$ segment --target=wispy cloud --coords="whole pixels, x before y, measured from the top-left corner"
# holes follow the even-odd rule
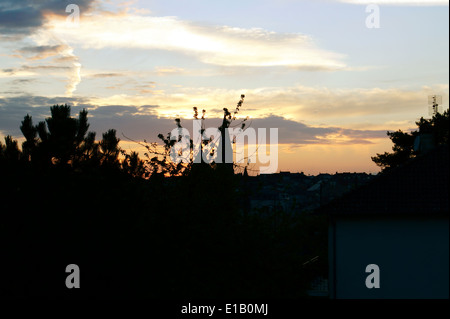
[[[186,71],[182,68],[172,67],[157,67],[155,70],[156,75],[162,76],[163,75],[171,75],[178,74],[176,75],[182,74]]]
[[[19,3],[7,0],[0,5],[0,13],[16,11],[18,16],[26,14],[27,10],[33,13],[34,18],[24,25],[4,20],[2,26],[9,29],[0,29],[0,34],[19,34],[28,35],[27,42],[16,50],[14,56],[28,61],[29,65],[22,70],[37,72],[47,70],[57,70],[59,65],[66,70],[66,96],[72,96],[81,80],[81,61],[74,52],[74,47],[101,49],[106,48],[117,48],[176,51],[193,57],[204,63],[228,68],[285,67],[309,71],[343,70],[348,67],[343,61],[346,57],[337,53],[321,49],[310,36],[298,33],[279,33],[257,28],[246,29],[227,26],[204,25],[182,20],[176,17],[161,17],[149,16],[127,8],[114,12],[106,12],[93,0],[84,0],[79,3],[83,16],[78,28],[66,22],[65,5],[53,0],[45,0],[38,3],[27,1]],[[153,70],[156,76],[187,74],[189,71],[179,67],[158,67]],[[142,94],[152,94],[156,92],[150,88],[135,88]],[[116,72],[107,72],[93,77],[115,77]],[[50,58],[50,63],[35,65],[35,63]]]
[[[157,17],[122,13],[118,15],[111,15],[100,14],[84,17],[78,28],[73,28],[62,18],[51,19],[46,26],[59,38],[67,39],[68,43],[99,49],[107,47],[124,48],[156,49],[180,52],[194,56],[204,63],[223,66],[280,66],[293,67],[306,70],[335,70],[345,67],[344,56],[337,53],[321,49],[316,45],[312,37],[298,33],[278,33],[256,28],[248,29],[197,24],[174,17]]]
[[[25,58],[29,60],[38,60],[43,59],[61,54],[69,48],[64,45],[42,45],[40,46],[29,46],[18,49],[17,51],[21,56],[21,57]]]
[[[70,70],[70,67],[68,66],[54,65],[35,65],[31,66],[27,65],[25,65],[21,67],[21,70],[34,71],[45,70],[43,71],[54,70]]]
[[[98,73],[90,75],[90,77],[97,78],[103,78],[120,77],[125,75],[121,73]]]
[[[15,84],[26,84],[31,83],[36,81],[36,79],[16,79],[12,81]]]
[[[44,30],[34,32],[36,33],[28,38],[33,41],[37,45],[24,47],[16,51],[21,55],[21,57],[30,61],[37,61],[46,59],[50,57],[53,57],[52,61],[60,66],[59,68],[63,68],[67,69],[66,76],[67,76],[66,91],[66,96],[72,96],[78,85],[81,81],[81,64],[78,57],[74,53],[74,49],[63,40],[60,38],[53,36],[49,36],[48,32]],[[28,69],[33,68],[37,69],[43,66],[29,66]],[[53,66],[51,67],[58,68],[58,66]]]

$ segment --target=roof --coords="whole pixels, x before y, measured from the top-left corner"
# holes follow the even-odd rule
[[[307,191],[319,191],[321,187],[322,181],[320,181],[316,183],[312,186],[307,189]]]
[[[318,209],[318,213],[337,214],[356,214],[360,215],[375,214],[387,214],[391,215],[404,214],[444,214],[448,216],[449,210],[449,145],[441,145],[428,153],[416,157],[400,167],[381,174],[366,185],[339,198]]]

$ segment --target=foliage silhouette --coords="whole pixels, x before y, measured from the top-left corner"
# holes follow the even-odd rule
[[[221,138],[219,142],[217,135],[215,138],[205,136],[205,122],[206,110],[202,109],[202,115],[200,118],[197,106],[192,109],[194,113],[193,118],[196,120],[201,120],[201,127],[200,131],[201,141],[193,141],[191,137],[183,136],[182,131],[183,127],[179,118],[175,118],[175,123],[178,130],[178,135],[172,135],[172,131],[165,135],[163,134],[158,134],[158,138],[162,141],[162,149],[156,142],[150,143],[144,140],[144,143],[138,142],[128,138],[130,140],[139,144],[147,149],[145,156],[148,159],[144,161],[147,172],[147,175],[178,176],[186,176],[192,173],[192,171],[204,170],[208,171],[212,169],[216,171],[220,174],[226,174],[233,175],[236,163],[227,163],[225,156],[226,152],[232,153],[232,141],[227,142],[225,138],[226,129],[234,122],[244,102],[245,95],[242,94],[233,113],[226,108],[223,109],[223,117],[221,125],[218,128]],[[176,143],[181,141],[184,138],[189,138],[190,145],[189,154],[184,156],[186,161],[175,163],[171,161],[171,153],[175,152],[174,147]],[[206,164],[202,155],[203,152],[208,153],[211,158],[216,158],[211,163]],[[246,117],[238,124],[242,130],[246,127],[246,121],[250,118]],[[194,149],[194,143],[200,143],[200,150]],[[180,157],[183,155],[181,149],[176,152]]]
[[[400,130],[393,132],[387,132],[387,134],[394,144],[392,153],[385,152],[384,154],[378,154],[371,158],[373,162],[384,170],[392,169],[401,165],[418,155],[419,151],[414,151],[414,144],[417,137],[421,134],[432,134],[432,141],[435,145],[448,144],[449,134],[449,110],[447,110],[443,113],[437,113],[430,119],[425,119],[422,117],[416,124],[420,130],[409,133]]]

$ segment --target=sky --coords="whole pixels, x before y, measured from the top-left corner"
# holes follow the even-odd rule
[[[55,104],[71,104],[73,117],[84,107],[89,111],[90,130],[97,132],[97,137],[110,128],[115,128],[122,140],[121,147],[129,151],[143,149],[129,140],[156,142],[158,133],[166,134],[175,128],[174,119],[181,116],[183,126],[192,130],[193,107],[206,110],[206,127],[219,127],[224,106],[233,111],[242,93],[246,99],[235,123],[249,116],[249,128],[278,128],[278,171],[304,172],[308,174],[347,172],[377,173],[380,169],[370,160],[371,156],[391,150],[392,144],[385,131],[416,129],[415,123],[421,116],[428,117],[428,95],[442,95],[441,110],[448,108],[449,76],[449,1],[391,0],[368,1],[362,0],[246,0],[235,1],[175,0],[124,1],[102,0],[0,0],[0,139],[9,134],[22,141],[20,122],[26,114],[31,114],[35,123],[49,116],[49,107]],[[251,164],[252,172],[258,172],[258,164]]]

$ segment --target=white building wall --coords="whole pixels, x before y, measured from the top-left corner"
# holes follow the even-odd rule
[[[330,287],[331,297],[342,298],[449,298],[449,218],[436,218],[432,219],[418,218],[388,219],[338,218],[334,227],[330,226]],[[380,288],[368,289],[365,284],[366,278],[369,274],[365,272],[368,264],[377,264],[380,269]],[[336,232],[333,237],[333,227]]]

